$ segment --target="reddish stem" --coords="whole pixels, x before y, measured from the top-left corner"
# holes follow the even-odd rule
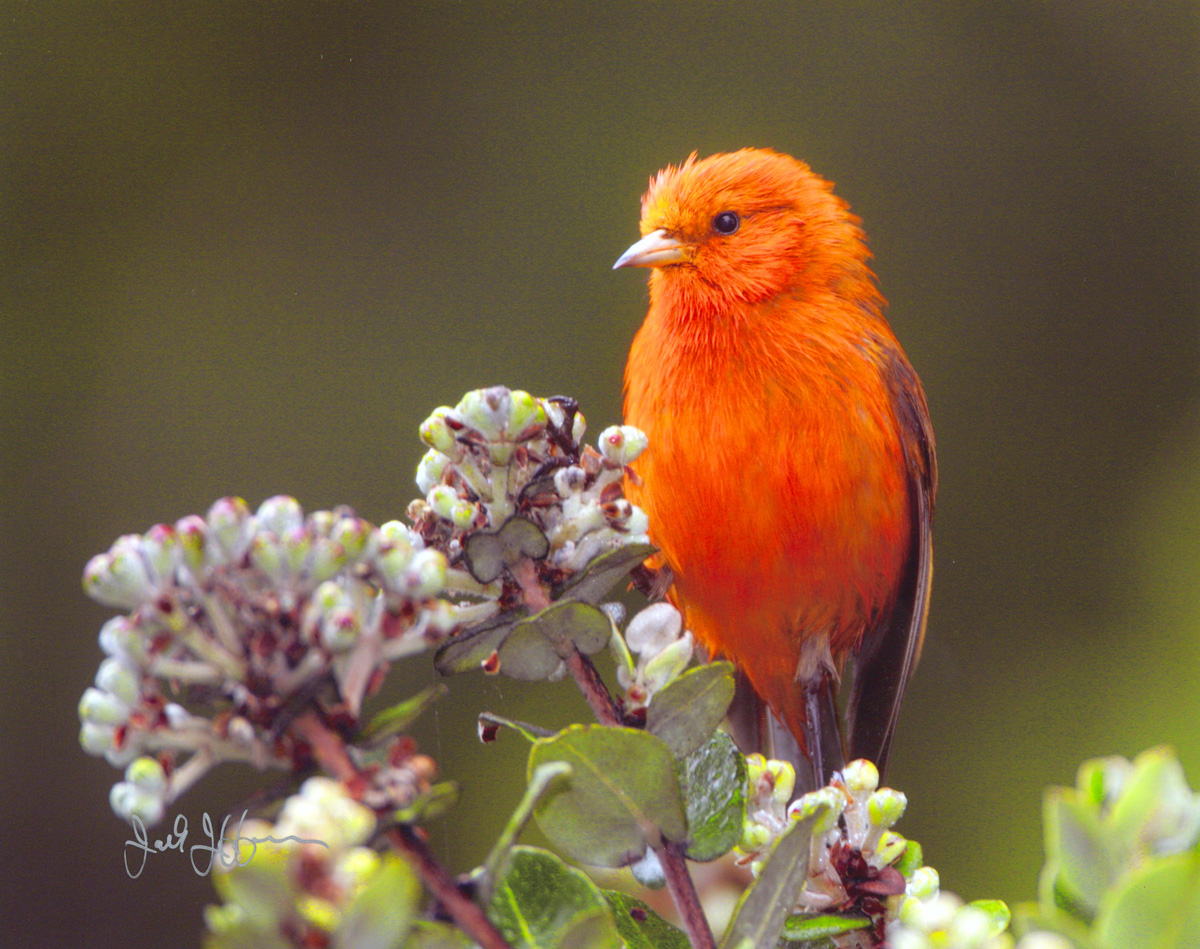
[[[676,844],[664,841],[655,851],[662,867],[668,888],[686,934],[693,949],[716,949],[717,945],[686,863],[682,849]]]
[[[327,725],[314,709],[310,708],[298,715],[291,725],[292,729],[310,745],[314,757],[323,770],[348,786],[358,775],[358,770],[348,755],[343,739]]]
[[[420,876],[426,888],[442,906],[457,926],[483,949],[511,949],[510,945],[477,904],[464,895],[448,872],[434,858],[416,830],[404,823],[390,829],[386,835],[390,843],[406,856]]]
[[[600,724],[622,726],[624,721],[619,710],[591,661],[578,650],[572,642],[565,663]],[[532,614],[547,608],[551,602],[547,591],[538,578],[535,563],[528,558],[524,558],[512,568],[512,574],[520,586],[525,603]]]

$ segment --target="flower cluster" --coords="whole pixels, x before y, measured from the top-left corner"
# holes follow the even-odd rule
[[[455,566],[463,559],[465,538],[468,534],[498,531],[515,516],[533,524],[549,544],[542,551],[534,538],[525,552],[538,558],[543,579],[559,585],[602,552],[631,541],[646,541],[647,516],[624,497],[623,482],[629,464],[646,448],[646,435],[629,426],[609,427],[602,432],[596,449],[581,443],[587,425],[573,400],[563,398],[539,399],[521,391],[499,386],[467,393],[455,408],[439,407],[421,426],[421,438],[431,447],[419,464],[417,482],[425,496],[409,505],[408,513],[427,546],[444,551]],[[468,555],[466,562],[485,596],[499,596],[501,591],[492,584],[501,571]]]
[[[79,704],[83,749],[129,770],[110,798],[118,815],[153,823],[180,794],[219,761],[243,761],[262,767],[294,768],[306,763],[309,748],[286,727],[304,706],[349,723],[356,721],[363,697],[379,684],[389,662],[439,643],[471,615],[439,600],[448,570],[443,554],[426,548],[421,536],[396,521],[376,528],[345,509],[304,514],[296,500],[281,496],[266,500],[255,513],[239,498],[217,500],[204,518],[189,515],[173,525],[158,524],[142,535],[125,535],[86,565],[83,588],[101,603],[129,611],[104,625],[99,642],[107,656]]]
[[[833,913],[858,924],[829,936],[838,949],[864,949],[877,945],[886,933],[889,945],[922,947],[951,946],[963,949],[1002,949],[1009,944],[987,941],[1005,932],[1010,917],[1004,904],[993,901],[963,907],[956,897],[939,893],[937,872],[920,864],[919,848],[891,829],[903,814],[907,803],[904,793],[879,786],[879,772],[869,760],[852,761],[825,786],[790,803],[795,777],[791,764],[748,756],[749,791],[743,834],[738,847],[757,875],[775,840],[794,822],[816,815],[817,821],[811,836],[809,874],[795,904],[796,912],[810,917]],[[954,932],[954,941],[938,941],[944,932]],[[911,941],[930,936],[931,942]]]
[[[411,921],[411,909],[419,894],[419,884],[404,859],[395,853],[381,855],[366,845],[377,824],[373,812],[352,799],[344,786],[328,778],[309,778],[298,793],[288,799],[274,825],[258,820],[244,822],[233,839],[229,833],[215,865],[214,883],[225,904],[206,908],[207,949],[232,949],[245,946],[338,945],[397,945]]]

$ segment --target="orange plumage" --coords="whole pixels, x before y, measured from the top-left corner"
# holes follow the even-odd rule
[[[652,267],[649,312],[633,343],[626,371],[626,419],[649,434],[650,447],[634,466],[642,484],[629,484],[629,494],[649,514],[652,538],[675,578],[671,595],[700,641],[712,652],[730,658],[790,731],[823,782],[848,754],[885,764],[900,701],[923,639],[932,566],[930,533],[936,482],[933,437],[920,383],[886,321],[859,222],[825,182],[792,157],[765,150],[743,150],[669,167],[656,176],[642,202],[641,238],[615,265]],[[836,691],[847,657],[855,657],[845,745],[836,710]]]

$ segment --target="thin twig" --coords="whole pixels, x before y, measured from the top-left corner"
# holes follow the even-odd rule
[[[568,668],[600,724],[620,726],[625,723],[610,694],[591,661],[573,645],[566,659],[566,663]]]
[[[570,672],[599,722],[605,725],[623,725],[624,721],[607,688],[590,660],[572,643],[565,661]],[[551,603],[548,592],[538,578],[535,563],[528,558],[524,558],[512,568],[513,575],[520,586],[525,603],[531,614],[545,610]]]
[[[411,862],[429,891],[461,929],[475,940],[482,949],[511,949],[508,943],[484,914],[482,909],[462,893],[446,869],[437,862],[415,829],[401,823],[386,832],[387,839]],[[310,708],[298,715],[291,727],[311,746],[314,757],[321,768],[345,784],[351,783],[360,775],[348,753],[343,739],[326,724],[315,710]]]
[[[358,776],[358,770],[348,755],[345,744],[341,737],[326,724],[314,709],[309,708],[297,716],[290,727],[307,741],[311,748],[315,759],[322,769],[343,783],[348,784]]]
[[[686,863],[682,850],[676,844],[664,841],[655,851],[663,870],[668,888],[686,934],[693,949],[716,949],[717,945]]]
[[[512,949],[496,927],[487,918],[482,909],[462,892],[446,870],[433,857],[425,843],[413,828],[402,824],[389,829],[386,835],[389,841],[410,860],[426,887],[462,931],[472,938],[483,949]]]

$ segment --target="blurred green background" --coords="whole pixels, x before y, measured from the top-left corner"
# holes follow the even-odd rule
[[[947,887],[967,897],[1031,898],[1041,860],[1039,806],[1043,785],[1070,782],[1080,759],[1171,742],[1200,784],[1200,15],[1195,0],[1131,4],[1015,1],[932,5],[877,3],[4,3],[0,13],[0,461],[2,465],[0,862],[6,945],[195,946],[212,889],[175,853],[154,859],[134,882],[120,864],[126,830],[106,804],[116,771],[78,749],[76,703],[101,658],[94,636],[109,613],[79,592],[83,563],[122,533],[198,511],[228,492],[252,502],[286,491],[310,509],[348,502],[376,523],[401,515],[412,495],[419,420],[467,389],[495,383],[578,397],[596,431],[619,420],[623,358],[645,306],[644,274],[608,269],[636,234],[638,199],[651,172],[690,153],[769,145],[808,160],[864,217],[893,324],[924,380],[936,429],[942,480],[936,531],[938,562],[927,646],[902,721],[889,778],[913,803],[900,829],[920,840]],[[556,723],[584,713],[569,684],[524,686],[463,677],[417,737],[466,791],[453,825],[435,828],[437,850],[458,870],[477,860],[520,791],[522,743],[476,744],[472,717],[482,707]],[[257,783],[253,773],[210,779],[181,802],[194,827]],[[399,693],[427,684],[433,673],[419,660],[402,671]]]

